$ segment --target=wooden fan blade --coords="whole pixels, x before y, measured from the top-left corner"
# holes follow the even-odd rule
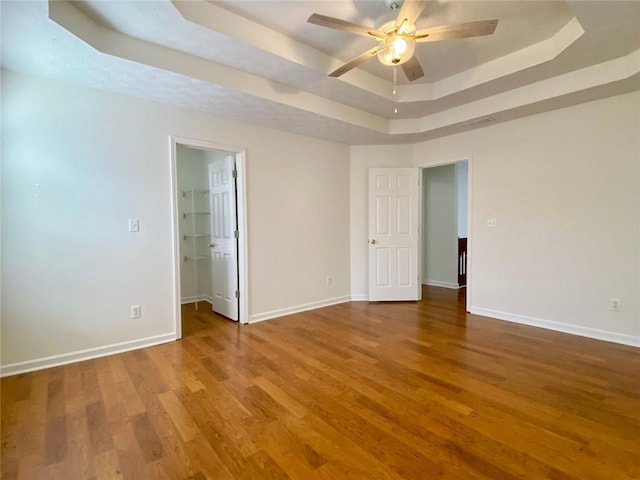
[[[492,20],[476,21],[453,25],[447,25],[429,28],[417,31],[413,36],[417,42],[425,42],[452,39],[466,38],[493,34],[498,24],[497,18]]]
[[[420,63],[415,54],[410,60],[406,62],[401,65],[403,71],[405,75],[409,81],[413,81],[418,79],[424,76],[424,72]]]
[[[416,21],[424,9],[427,2],[424,0],[405,0],[401,8],[395,23],[396,28],[400,28],[405,21],[410,25],[415,25]]]
[[[387,37],[381,32],[380,32],[375,29],[356,24],[344,20],[313,13],[306,22],[322,26],[352,33],[369,37],[374,37],[383,39]]]
[[[336,70],[330,73],[329,76],[334,77],[338,77],[349,71],[354,68],[376,55],[379,47],[377,46],[373,48],[354,58]]]

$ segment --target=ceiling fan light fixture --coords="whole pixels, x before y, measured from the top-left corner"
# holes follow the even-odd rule
[[[427,42],[461,38],[468,38],[494,34],[499,19],[475,21],[416,30],[416,22],[427,4],[427,0],[384,0],[390,9],[396,9],[401,4],[398,15],[394,21],[389,21],[377,29],[357,24],[344,20],[314,13],[309,18],[307,22],[345,32],[357,34],[368,38],[377,40],[378,44],[352,59],[337,69],[328,74],[332,77],[338,77],[376,56],[384,66],[394,66],[401,65],[405,76],[410,81],[414,81],[425,76],[419,60],[414,54],[417,42]]]
[[[379,59],[382,64],[390,66],[396,65],[400,65],[411,59],[414,53],[416,43],[414,39],[397,33],[393,33],[388,36],[381,46],[377,53]]]

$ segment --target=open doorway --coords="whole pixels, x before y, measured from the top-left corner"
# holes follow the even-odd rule
[[[422,270],[421,278],[424,285],[454,289],[465,289],[467,285],[468,237],[469,179],[469,162],[466,160],[422,169],[422,261],[420,266]]]
[[[244,160],[244,152],[236,148],[186,139],[172,138],[172,181],[173,193],[174,267],[175,318],[177,336],[182,337],[182,309],[184,304],[195,310],[213,311],[231,320],[247,324],[248,314],[246,255],[247,250],[246,233],[246,214]]]

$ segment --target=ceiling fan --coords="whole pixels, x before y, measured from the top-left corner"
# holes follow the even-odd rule
[[[409,81],[414,81],[424,76],[423,69],[414,53],[416,43],[481,36],[493,34],[498,23],[497,19],[471,22],[433,27],[416,31],[415,23],[427,4],[426,0],[404,0],[396,20],[378,30],[339,19],[318,14],[312,14],[307,21],[314,24],[376,39],[378,44],[345,64],[328,75],[335,77],[339,77],[369,59],[377,55],[382,64],[391,66],[400,65]],[[398,8],[399,1],[385,0],[392,9]]]

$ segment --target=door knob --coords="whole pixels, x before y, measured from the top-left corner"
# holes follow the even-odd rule
[[[375,239],[371,239],[373,240],[370,240],[371,245],[372,244],[376,244],[377,243]]]
[[[215,246],[215,244],[213,243],[208,243],[208,247],[210,248],[214,248]]]

